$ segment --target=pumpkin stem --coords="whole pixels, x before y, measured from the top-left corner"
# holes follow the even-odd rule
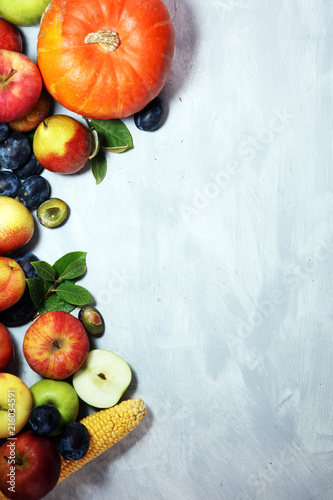
[[[114,31],[110,30],[101,30],[88,34],[85,38],[84,43],[96,43],[100,45],[103,49],[108,52],[112,52],[116,50],[120,44],[120,39],[118,33]]]

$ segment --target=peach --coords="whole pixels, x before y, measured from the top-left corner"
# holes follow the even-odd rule
[[[23,295],[26,285],[25,273],[19,264],[13,259],[6,257],[0,257],[0,312],[14,305]]]
[[[0,196],[0,255],[5,255],[22,247],[29,242],[33,235],[34,231],[34,220],[29,210],[20,202],[16,199],[4,196]]]

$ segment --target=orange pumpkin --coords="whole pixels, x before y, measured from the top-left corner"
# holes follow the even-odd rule
[[[170,71],[174,50],[174,31],[168,10],[162,0],[52,0],[42,17],[37,46],[37,62],[47,89],[56,101],[69,110],[90,118],[108,119],[113,118],[123,118],[139,111],[158,95],[164,86]]]

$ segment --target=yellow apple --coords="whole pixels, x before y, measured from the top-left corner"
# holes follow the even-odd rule
[[[16,261],[7,257],[0,256],[0,311],[4,311],[19,301],[23,295],[26,287],[26,280],[24,271]]]
[[[30,212],[22,203],[12,197],[0,196],[0,255],[5,255],[22,247],[29,242],[33,235],[34,231],[34,219]]]
[[[28,421],[33,403],[32,395],[30,390],[24,382],[17,376],[7,373],[0,372],[0,438],[7,438],[15,435],[20,431],[21,431]]]

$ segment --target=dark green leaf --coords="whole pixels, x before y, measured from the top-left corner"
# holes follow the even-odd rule
[[[118,119],[106,120],[92,119],[90,122],[90,126],[98,132],[100,137],[100,143],[103,147],[110,148],[118,148],[133,149],[133,143],[131,135],[127,127],[122,121]]]
[[[67,312],[71,312],[75,307],[75,306],[61,299],[56,293],[52,293],[42,304],[39,308],[38,310],[40,314],[42,314],[46,312],[57,310],[59,310]]]
[[[89,291],[83,287],[72,283],[67,281],[60,284],[55,290],[58,296],[65,301],[78,306],[81,306],[93,303],[93,298]]]
[[[71,263],[77,261],[75,260],[80,260],[84,262],[85,262],[86,258],[86,252],[83,252],[77,251],[75,252],[71,252],[66,254],[59,259],[54,263],[53,267],[56,271],[58,277],[62,275],[65,270]]]
[[[53,283],[56,277],[56,272],[54,268],[51,265],[44,261],[34,261],[36,262],[31,262],[32,265],[35,269],[40,277],[47,281],[52,281]]]
[[[70,263],[59,277],[59,281],[61,279],[71,280],[79,277],[83,275],[86,270],[86,264],[84,261],[80,260],[76,260],[76,261]]]
[[[39,308],[40,305],[48,291],[52,288],[53,284],[46,282],[42,279],[38,278],[28,278],[30,279],[26,279],[27,284],[29,288],[29,291],[31,299],[36,307]]]
[[[107,172],[107,161],[104,153],[101,149],[96,156],[91,160],[91,166],[92,172],[96,181],[96,184],[99,184],[104,178]]]

